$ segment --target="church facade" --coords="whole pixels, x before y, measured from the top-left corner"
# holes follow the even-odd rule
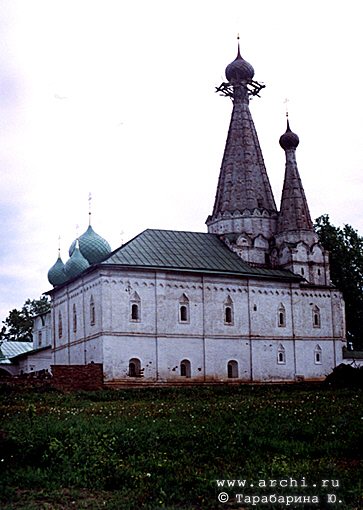
[[[296,160],[299,138],[291,130],[288,121],[286,131],[279,140],[286,156],[285,175],[280,210],[276,207],[258,138],[249,108],[249,98],[263,88],[255,81],[253,67],[241,56],[239,46],[237,57],[226,69],[226,81],[217,89],[232,99],[233,109],[212,213],[207,220],[208,233],[159,230],[146,230],[113,252],[107,242],[94,232],[90,223],[86,232],[71,246],[69,259],[64,265],[60,257],[47,275],[53,288],[49,293],[52,305],[49,320],[52,342],[52,364],[60,366],[102,364],[105,384],[149,383],[220,382],[231,381],[256,382],[320,380],[341,363],[345,337],[344,303],[341,294],[330,282],[329,257],[320,244],[312,223]]]

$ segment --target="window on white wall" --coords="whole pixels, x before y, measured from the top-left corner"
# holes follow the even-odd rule
[[[315,364],[322,364],[322,350],[320,346],[318,345],[317,345],[314,350],[314,358]]]
[[[313,308],[312,312],[313,316],[313,327],[316,328],[320,328],[321,326],[321,318],[320,311],[319,307],[315,305]]]
[[[41,347],[42,343],[42,333],[40,330],[38,333],[38,346]]]
[[[233,302],[230,296],[228,296],[224,304],[224,323],[228,325],[233,325],[234,314],[233,313]]]
[[[137,292],[134,292],[130,300],[130,315],[131,321],[133,321],[137,322],[141,320],[141,301],[140,297]]]
[[[277,360],[278,364],[285,364],[286,362],[286,356],[285,349],[282,344],[279,344],[277,352]]]
[[[77,313],[76,306],[77,305],[73,304],[73,332],[76,332],[77,330]]]
[[[179,322],[184,323],[189,323],[189,299],[186,295],[185,292],[181,297],[179,301]]]
[[[235,360],[229,360],[227,364],[227,370],[228,378],[238,378],[238,362]]]
[[[96,318],[95,309],[95,305],[93,296],[91,296],[90,301],[90,324],[91,326],[95,325]]]
[[[63,335],[63,330],[62,317],[61,312],[59,312],[58,317],[58,335],[59,339],[61,339]]]
[[[278,312],[278,327],[286,327],[286,311],[284,306],[282,303],[279,305]]]
[[[191,364],[189,360],[185,359],[181,361],[180,366],[180,375],[183,377],[190,378],[191,376]]]
[[[129,360],[129,367],[128,376],[131,377],[141,377],[141,363],[140,359],[136,358],[133,358]]]

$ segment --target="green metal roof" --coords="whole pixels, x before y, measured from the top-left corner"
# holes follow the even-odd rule
[[[159,230],[147,229],[112,253],[101,265],[135,266],[133,267],[165,269],[175,271],[185,271],[240,275],[295,280],[300,280],[300,277],[295,275],[290,271],[282,270],[255,268],[243,261],[236,253],[232,252],[218,236],[214,234],[165,230]]]

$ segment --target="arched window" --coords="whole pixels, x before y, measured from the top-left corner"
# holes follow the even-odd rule
[[[238,378],[238,362],[234,360],[230,360],[227,364],[227,368],[228,378]]]
[[[77,330],[77,315],[76,306],[77,305],[73,304],[73,332],[76,332]]]
[[[140,297],[137,292],[134,292],[130,299],[131,311],[131,321],[140,321],[141,319],[141,301]]]
[[[63,332],[62,317],[61,312],[59,312],[58,317],[58,335],[59,339],[62,338],[63,334]]]
[[[91,296],[90,301],[90,325],[95,325],[95,305],[93,296]]]
[[[184,360],[181,361],[180,366],[180,375],[183,377],[190,378],[191,376],[191,364],[189,360],[184,359]]]
[[[321,320],[320,311],[319,307],[315,305],[312,312],[313,314],[313,327],[316,328],[320,328],[321,324]]]
[[[286,325],[286,311],[284,305],[281,303],[278,309],[278,327],[285,327]]]
[[[318,344],[315,348],[314,353],[314,358],[315,364],[322,364],[322,350],[320,346]]]
[[[137,358],[133,358],[129,360],[129,371],[128,373],[129,377],[141,377],[141,363],[139,359]]]
[[[285,349],[282,344],[279,344],[277,352],[277,360],[278,364],[285,364],[286,362],[286,356]]]
[[[225,324],[232,325],[233,323],[233,302],[229,295],[224,304],[224,320]]]
[[[189,321],[189,300],[185,293],[180,297],[179,304],[179,322],[188,323]]]

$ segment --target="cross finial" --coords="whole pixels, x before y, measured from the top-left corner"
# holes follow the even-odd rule
[[[60,258],[60,252],[61,248],[60,245],[61,241],[61,237],[59,234],[58,239],[58,255]]]
[[[289,115],[288,112],[288,107],[289,99],[287,98],[286,97],[284,101],[285,107],[285,112],[287,119]]]
[[[92,195],[90,191],[89,193],[88,201],[89,203],[89,225],[91,225],[91,209]]]

